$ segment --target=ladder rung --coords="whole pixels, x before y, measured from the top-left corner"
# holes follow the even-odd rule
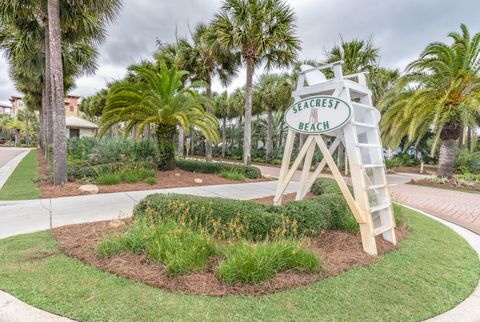
[[[361,127],[371,128],[375,129],[379,127],[378,126],[377,124],[373,124],[358,122],[353,122],[352,121],[353,125]]]
[[[382,188],[386,188],[387,186],[387,184],[377,184],[379,185],[374,185],[366,187],[366,190],[372,190]]]
[[[391,229],[393,229],[394,228],[390,225],[384,225],[374,229],[374,231],[373,231],[375,236],[383,233]]]
[[[384,164],[364,164],[363,167],[366,168],[381,168],[385,166]]]
[[[381,210],[389,208],[391,205],[391,203],[383,203],[385,204],[381,204],[370,208],[370,213],[371,213]]]
[[[382,148],[382,146],[377,144],[360,143],[357,143],[357,147],[366,148]]]

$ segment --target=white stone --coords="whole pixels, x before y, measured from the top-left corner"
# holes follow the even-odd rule
[[[203,180],[199,178],[196,178],[195,177],[194,182],[198,184],[199,183],[203,183]]]
[[[99,191],[98,187],[96,185],[90,184],[86,184],[88,185],[83,185],[79,187],[79,189],[82,193],[89,194],[97,194]]]
[[[179,177],[182,175],[179,173],[175,173],[175,177]]]

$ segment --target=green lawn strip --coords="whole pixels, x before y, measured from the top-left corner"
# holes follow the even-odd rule
[[[40,190],[37,183],[39,178],[39,173],[37,157],[37,150],[31,150],[18,165],[5,184],[0,191],[0,200],[18,200],[35,199],[40,197]]]
[[[210,297],[171,293],[101,271],[58,253],[57,245],[48,232],[44,232],[18,236],[0,241],[0,288],[26,302],[42,309],[84,321],[138,321],[179,320],[250,321],[254,320],[271,321],[314,320],[331,321],[418,321],[437,315],[455,306],[472,293],[478,282],[480,271],[478,257],[465,240],[445,226],[408,209],[409,224],[414,232],[401,243],[398,250],[387,255],[372,266],[355,268],[337,277],[333,277],[309,286],[260,297],[244,296]],[[44,258],[32,258],[41,254],[46,254],[55,253]]]

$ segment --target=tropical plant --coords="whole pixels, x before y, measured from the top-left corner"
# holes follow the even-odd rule
[[[460,33],[452,32],[447,35],[454,41],[451,45],[435,42],[428,45],[418,59],[408,65],[407,72],[388,93],[380,106],[384,111],[382,122],[382,132],[385,142],[392,147],[397,147],[403,138],[407,137],[410,143],[417,142],[432,129],[436,136],[435,143],[432,148],[432,155],[440,140],[440,150],[438,176],[452,178],[455,155],[455,144],[461,133],[464,126],[474,126],[480,115],[480,32],[471,37],[466,26],[462,24]]]
[[[275,74],[263,74],[255,85],[254,96],[258,96],[258,102],[267,113],[266,124],[266,153],[265,157],[267,162],[271,162],[272,158],[274,132],[273,123],[273,114],[274,110],[281,111],[287,107],[291,100],[291,91],[292,87],[289,81],[288,77]]]
[[[32,125],[32,123],[36,121],[36,117],[35,113],[27,109],[23,109],[18,111],[17,115],[17,119],[20,121],[24,122],[25,134],[25,143],[30,146],[30,132]]]
[[[211,26],[200,23],[195,28],[191,36],[191,40],[184,38],[178,40],[177,45],[178,65],[179,69],[188,71],[192,81],[204,81],[206,84],[206,96],[210,101],[212,98],[212,78],[217,75],[224,86],[228,86],[231,82],[232,78],[236,76],[238,71],[239,59],[238,55],[229,50],[222,47],[218,41],[213,31]],[[207,141],[205,146],[206,150],[206,160],[211,162],[212,156],[212,145]],[[207,104],[206,107],[207,112],[212,113],[212,107]]]
[[[126,81],[119,82],[111,87],[101,122],[100,136],[104,134],[111,126],[120,122],[127,122],[126,133],[130,132],[133,127],[137,126],[139,133],[143,131],[144,127],[152,123],[156,123],[156,135],[159,157],[159,169],[164,170],[170,170],[175,168],[175,161],[174,140],[178,124],[186,129],[195,126],[211,143],[219,140],[217,131],[218,121],[214,116],[204,110],[204,106],[208,101],[194,90],[203,84],[195,82],[183,88],[181,79],[188,73],[184,71],[177,71],[175,67],[168,68],[165,64],[161,64],[158,72],[143,66],[132,67],[136,77],[134,82]]]
[[[250,163],[251,156],[252,114],[253,76],[255,71],[255,67],[265,63],[267,68],[288,66],[296,60],[297,53],[300,48],[300,41],[295,35],[295,20],[294,13],[286,3],[280,0],[224,0],[220,12],[216,14],[212,23],[218,41],[225,48],[239,50],[246,66],[246,87],[245,114],[244,147],[243,160],[245,164]]]
[[[215,110],[216,116],[222,119],[221,132],[221,154],[222,158],[225,158],[226,149],[227,145],[227,118],[231,117],[232,113],[232,101],[227,91],[220,94],[214,95],[213,100],[215,106]]]

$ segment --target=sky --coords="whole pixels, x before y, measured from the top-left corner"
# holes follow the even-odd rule
[[[294,0],[286,0],[296,14],[297,35],[302,42],[302,49],[298,57],[303,60],[308,58],[320,60],[325,50],[340,42],[340,34],[344,40],[373,38],[374,45],[380,49],[380,61],[381,65],[402,71],[409,62],[415,59],[428,43],[435,41],[449,42],[446,36],[449,32],[459,30],[460,23],[465,23],[472,34],[480,31],[480,0]],[[107,82],[122,78],[126,72],[126,67],[141,60],[150,58],[155,48],[157,39],[163,42],[174,42],[176,37],[188,36],[189,32],[199,22],[208,23],[219,9],[221,0],[124,0],[123,8],[116,22],[109,26],[107,40],[99,49],[98,69],[94,75],[83,76],[76,80],[76,86],[70,94],[82,96],[92,95],[104,87]],[[0,102],[7,103],[10,96],[19,94],[8,75],[8,65],[5,59],[0,57]],[[245,84],[245,70],[241,70],[238,76],[229,87],[228,91]],[[219,82],[214,80],[214,90],[223,90]],[[258,68],[254,79],[265,71]]]

